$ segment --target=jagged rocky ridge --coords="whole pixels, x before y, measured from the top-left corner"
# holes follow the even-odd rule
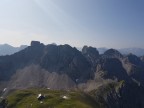
[[[140,58],[132,54],[128,55],[123,55],[115,49],[111,49],[107,50],[104,54],[99,54],[96,48],[85,46],[83,47],[82,52],[68,45],[52,45],[54,44],[45,45],[37,41],[32,41],[30,46],[23,50],[12,55],[0,56],[0,88],[1,92],[5,87],[9,90],[14,89],[23,89],[35,87],[38,88],[65,89],[63,90],[72,89],[79,89],[88,93],[94,97],[97,102],[101,103],[101,108],[144,108],[144,92],[143,94],[144,86],[144,66],[143,57]],[[4,96],[7,94],[2,92],[0,93]],[[139,107],[135,106],[139,105]]]

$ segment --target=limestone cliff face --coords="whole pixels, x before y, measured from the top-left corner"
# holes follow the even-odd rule
[[[75,48],[70,47],[72,46],[66,45],[62,45],[58,46],[52,45],[47,45],[44,50],[44,54],[41,58],[41,60],[40,65],[47,70],[51,72],[56,72],[60,74],[66,73],[69,76],[75,81],[77,80],[75,79],[79,79],[79,82],[83,81],[90,78],[90,68],[91,68],[90,64],[87,60],[82,54],[80,54],[82,53]]]
[[[101,108],[142,108],[144,107],[144,103],[143,98],[144,100],[144,94],[143,92],[144,88],[135,83],[126,83],[123,81],[119,81],[121,82],[112,82],[105,84],[104,84],[98,88],[90,92],[90,93],[100,105]]]
[[[103,58],[105,59],[100,59],[97,65],[95,74],[95,78],[101,78],[108,79],[119,80],[117,81],[122,80],[127,80],[129,79],[127,74],[125,70],[122,65],[122,64],[119,59],[115,58]]]
[[[22,69],[17,70],[16,74],[13,75],[10,82],[9,81],[8,87],[11,89],[18,89],[35,88],[44,88],[57,89],[59,90],[64,89],[62,90],[67,89],[71,89],[76,87],[76,84],[68,75],[64,73],[65,74],[59,74],[56,72],[48,72],[47,70],[43,69],[38,65],[33,64],[31,65],[30,65]]]
[[[123,66],[130,78],[131,77],[133,79],[137,80],[137,81],[142,83],[143,85],[144,83],[144,77],[143,79],[144,73],[144,64],[142,60],[138,57],[132,54],[128,54],[130,55],[125,56],[122,61]]]
[[[97,60],[100,56],[99,53],[96,48],[92,47],[84,46],[82,50],[82,54],[86,57],[89,62],[94,65],[94,63],[95,65]]]
[[[73,85],[83,82],[86,82],[91,76],[91,66],[89,62],[87,60],[82,54],[82,53],[75,48],[70,47],[72,46],[66,45],[59,45],[59,46],[51,44],[49,45],[44,45],[41,43],[36,41],[32,41],[30,46],[23,50],[19,52],[9,56],[1,56],[0,59],[0,82],[7,82],[11,84],[11,80],[13,83],[18,82],[19,87],[18,85],[14,88],[20,87],[20,84],[25,84],[25,87],[32,87],[32,86],[26,85],[30,80],[23,80],[26,79],[33,79],[34,83],[34,88],[37,84],[38,88],[40,85],[37,80],[38,79],[44,79],[41,77],[44,76],[50,76],[46,78],[48,79],[43,81],[45,82],[44,86],[47,86],[47,84],[53,88],[71,88],[70,86]],[[58,83],[65,81],[67,81],[65,83],[61,83],[62,85],[67,87],[63,87]],[[36,71],[36,66],[39,66],[38,71]],[[39,76],[38,76],[41,72],[42,76]],[[46,71],[44,73],[43,69],[44,70]],[[36,74],[36,76],[32,75]],[[50,82],[54,82],[50,84]],[[70,84],[70,85],[69,87],[68,84]],[[60,82],[57,81],[61,80],[60,81]],[[35,69],[35,74],[34,72]],[[67,82],[72,82],[70,83]],[[24,87],[23,85],[22,88]]]

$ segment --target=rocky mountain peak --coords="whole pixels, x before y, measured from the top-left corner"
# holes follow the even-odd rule
[[[135,55],[131,53],[127,55],[125,59],[126,61],[132,63],[130,64],[138,65],[140,65],[138,66],[142,65],[142,62],[140,58]]]
[[[40,43],[40,42],[41,41],[31,41],[31,46],[42,46],[44,44]]]
[[[82,53],[87,55],[88,54],[92,54],[96,56],[99,56],[99,53],[97,49],[93,47],[89,46],[88,48],[88,46],[84,46],[82,50]]]
[[[104,57],[108,57],[117,58],[122,58],[123,56],[120,52],[114,49],[110,49],[104,52]]]
[[[128,78],[127,74],[125,70],[122,65],[121,61],[119,59],[115,58],[103,58],[99,60],[97,66],[95,77],[97,78],[101,77],[104,78],[108,79],[106,78],[112,79],[123,80],[127,80]]]
[[[97,49],[93,47],[89,46],[91,47],[85,46],[84,46],[82,50],[82,53],[87,59],[90,63],[95,65],[97,60],[99,57],[99,53]]]

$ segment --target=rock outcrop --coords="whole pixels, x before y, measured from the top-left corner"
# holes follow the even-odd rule
[[[105,51],[103,55],[104,58],[122,58],[123,56],[120,52],[114,49],[110,49],[106,51]]]
[[[95,65],[100,55],[99,54],[99,53],[96,48],[92,47],[84,46],[82,50],[82,53],[93,66]]]

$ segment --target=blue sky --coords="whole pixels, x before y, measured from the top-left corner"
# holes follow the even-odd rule
[[[118,48],[137,47],[144,48],[144,0],[0,0],[0,44],[6,43],[10,44],[14,46],[18,46],[22,44],[28,44],[29,46],[31,40],[38,40],[46,44],[52,43],[63,44],[69,44],[73,46],[80,47],[87,45],[97,47]]]

